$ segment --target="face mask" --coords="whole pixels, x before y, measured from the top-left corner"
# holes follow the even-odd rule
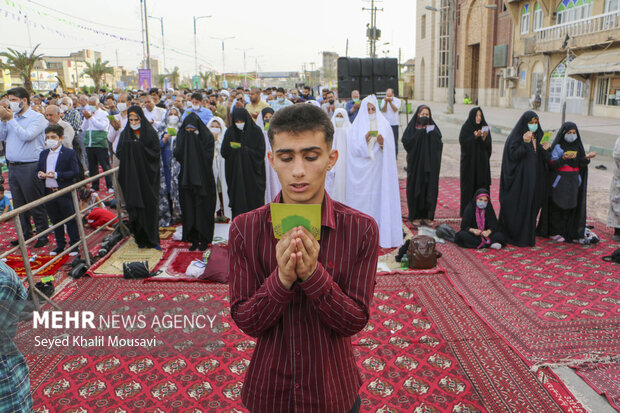
[[[64,113],[68,110],[68,106],[64,104],[61,104],[60,106],[60,110]]]
[[[243,130],[245,125],[245,122],[241,122],[243,123],[235,123],[236,127],[240,130]]]
[[[283,97],[281,98],[277,98],[277,102],[279,103],[283,103],[284,102],[284,98]]]
[[[21,111],[21,102],[17,102],[11,101],[10,103],[9,101],[10,109],[13,111],[11,112],[17,113]]]
[[[196,105],[192,104],[191,106],[193,110],[198,111],[200,109],[201,105]]]
[[[48,149],[56,149],[59,145],[59,140],[51,139],[46,139],[45,144],[45,148]]]
[[[209,128],[212,133],[213,134],[218,136],[221,131],[221,129],[219,128]]]
[[[425,116],[420,116],[418,122],[419,120],[419,124],[424,125],[428,125],[430,120],[429,117]]]
[[[570,143],[574,142],[577,138],[577,134],[566,134],[564,137],[564,138],[566,141],[566,142]]]
[[[330,104],[334,104],[335,100],[332,99],[330,100],[329,101]]]
[[[168,117],[168,123],[173,125],[178,123],[179,121],[179,117],[175,115],[172,115]]]
[[[477,199],[476,204],[479,209],[485,209],[487,206],[488,202],[480,200],[478,200]]]
[[[376,113],[372,113],[374,114],[369,114],[369,120],[374,121],[376,118]]]
[[[344,118],[336,118],[335,121],[335,123],[337,127],[341,127],[344,123]]]
[[[117,109],[121,112],[126,111],[127,109],[127,104],[125,102],[121,102],[117,104]]]
[[[113,95],[116,101],[117,99],[118,101],[119,94],[115,94]]]
[[[535,133],[538,129],[538,124],[528,124],[528,129],[533,133]]]
[[[93,105],[89,105],[88,108],[89,112],[94,113],[97,109],[97,107]]]
[[[194,134],[199,135],[200,131],[199,133],[199,130],[195,130],[194,133]]]
[[[130,124],[131,129],[135,130],[139,130],[141,125],[142,124]]]

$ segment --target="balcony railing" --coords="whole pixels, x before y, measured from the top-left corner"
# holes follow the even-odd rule
[[[618,29],[620,29],[620,10],[583,19],[564,23],[540,29],[535,32],[536,36],[537,42],[546,42],[558,40],[563,40],[567,33],[571,38],[579,36],[603,32]]]

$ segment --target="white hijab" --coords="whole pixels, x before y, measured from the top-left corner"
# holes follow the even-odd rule
[[[210,129],[213,125],[215,123],[220,126],[221,130],[218,135],[218,139],[215,143],[215,152],[213,162],[213,170],[216,183],[220,182],[224,205],[221,205],[219,195],[216,198],[216,212],[223,208],[225,217],[232,218],[232,213],[229,202],[225,172],[225,162],[221,154],[221,147],[226,130],[226,123],[219,117],[215,116],[208,121],[206,126]]]
[[[333,200],[344,203],[346,199],[346,169],[347,147],[347,132],[351,125],[349,118],[345,109],[337,107],[331,120],[334,127],[334,135],[332,148],[338,151],[339,157],[334,167],[328,173],[326,179],[326,188]],[[337,114],[342,115],[343,122],[340,127],[336,125]]]
[[[392,129],[389,123],[381,113],[375,96],[371,95],[362,100],[358,114],[347,133],[346,204],[373,217],[379,226],[380,244],[382,248],[400,247],[403,241],[402,230],[402,220],[398,179],[395,155],[395,146]],[[377,142],[370,149],[365,137],[372,124],[383,138],[383,150]],[[371,121],[368,112],[368,103],[374,104],[376,111],[376,121]]]
[[[265,156],[266,183],[265,192],[265,204],[270,204],[281,190],[281,185],[277,174],[269,162],[267,155],[267,153],[272,151],[271,144],[270,144],[267,131],[264,130],[264,122],[262,114],[262,110],[257,117],[256,123],[260,128],[263,132],[266,147]]]

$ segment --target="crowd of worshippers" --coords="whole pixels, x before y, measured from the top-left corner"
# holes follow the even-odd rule
[[[399,247],[404,242],[397,165],[400,101],[389,88],[380,102],[374,94],[361,99],[357,90],[348,99],[338,99],[334,91],[324,89],[316,99],[310,86],[300,90],[277,88],[165,91],[157,90],[74,95],[31,96],[22,88],[13,88],[0,101],[0,141],[4,141],[9,169],[9,185],[15,207],[23,205],[112,166],[119,166],[119,183],[132,234],[140,248],[160,248],[158,228],[183,223],[183,241],[190,243],[190,250],[205,250],[213,239],[215,222],[228,220],[272,201],[282,188],[267,156],[271,149],[268,137],[270,119],[282,108],[297,104],[312,104],[322,108],[331,117],[335,133],[332,148],[340,153],[336,165],[328,172],[325,187],[331,198],[372,216],[379,226],[381,248]],[[586,212],[587,166],[596,153],[586,153],[576,124],[569,122],[562,125],[552,142],[542,142],[543,128],[535,111],[524,112],[504,145],[500,184],[500,214],[497,218],[490,195],[492,135],[481,108],[473,108],[459,135],[461,150],[460,187],[461,231],[457,233],[456,243],[467,248],[500,248],[508,243],[520,246],[534,246],[536,234],[559,241],[587,243]],[[419,105],[401,137],[407,160],[406,196],[410,226],[432,226],[436,211],[443,143],[440,128],[434,121],[429,106]],[[20,216],[26,239],[32,236],[31,215],[38,233],[47,229],[47,216],[56,224],[74,212],[69,194]],[[57,254],[65,248],[64,227],[55,230]],[[77,229],[68,223],[67,231],[72,244],[77,238]],[[111,176],[105,177],[106,190],[113,192]],[[100,182],[94,181],[91,190],[100,191]],[[48,241],[42,237],[34,246],[41,247]]]

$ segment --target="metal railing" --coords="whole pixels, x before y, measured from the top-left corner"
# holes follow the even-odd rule
[[[538,42],[546,42],[558,40],[563,40],[567,34],[572,37],[583,35],[592,34],[605,31],[620,29],[620,10],[611,12],[575,21],[568,22],[536,30],[536,38]]]
[[[115,167],[93,177],[87,178],[51,194],[45,196],[27,204],[19,207],[5,214],[0,217],[0,224],[13,219],[18,241],[18,245],[0,254],[0,260],[19,250],[23,260],[24,268],[29,285],[30,296],[37,311],[43,306],[39,301],[39,296],[56,308],[60,310],[59,306],[39,290],[35,285],[34,276],[72,252],[80,249],[87,266],[91,266],[91,262],[88,245],[88,240],[100,231],[118,220],[120,230],[123,235],[127,235],[129,231],[122,222],[121,209],[121,201],[117,175],[119,167]],[[30,264],[30,258],[28,254],[27,245],[41,237],[46,237],[55,229],[71,221],[72,219],[76,220],[80,240],[68,248],[40,267],[33,271]],[[24,239],[23,230],[20,219],[20,215],[36,207],[42,206],[49,201],[56,199],[71,192],[74,209],[74,213],[61,221],[29,239]],[[114,193],[105,197],[96,203],[81,210],[77,191],[90,183],[112,174]],[[116,216],[86,236],[82,218],[82,214],[97,205],[103,203],[111,198],[115,198],[117,212]]]

